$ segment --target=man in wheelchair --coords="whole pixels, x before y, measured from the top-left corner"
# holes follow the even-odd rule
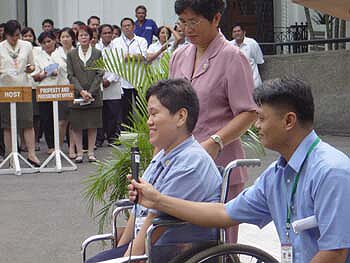
[[[181,79],[160,81],[147,91],[146,98],[148,102],[150,141],[155,148],[160,150],[154,157],[143,175],[143,179],[152,185],[162,194],[192,201],[211,202],[218,202],[220,198],[221,176],[213,160],[194,138],[191,133],[196,124],[199,111],[199,101],[189,82]],[[216,239],[216,230],[192,225],[187,225],[164,231],[161,235],[156,244],[187,242]],[[158,211],[137,205],[136,233],[132,248],[132,255],[142,255],[145,251],[145,241],[146,231],[151,224],[153,219],[159,215]],[[98,262],[129,255],[131,247],[130,242],[133,236],[134,226],[134,218],[132,214],[116,248],[102,252],[91,258],[87,262]]]
[[[158,210],[197,225],[209,227],[226,227],[238,224],[242,222],[254,224],[261,228],[273,220],[275,224],[281,243],[281,256],[282,262],[313,263],[327,263],[350,262],[349,250],[350,246],[350,214],[349,210],[350,196],[348,192],[350,188],[350,160],[346,155],[321,140],[313,129],[314,113],[314,104],[311,89],[308,85],[299,79],[286,77],[265,82],[262,87],[258,88],[254,91],[254,98],[258,106],[258,119],[256,123],[262,142],[265,147],[276,151],[282,155],[265,170],[252,187],[248,188],[235,198],[226,204],[193,202],[182,200],[160,193],[142,179],[140,184],[133,180],[129,187],[129,197],[132,202],[138,194],[140,203],[146,207]]]

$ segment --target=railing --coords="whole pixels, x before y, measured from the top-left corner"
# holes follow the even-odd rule
[[[338,38],[336,39],[327,39],[307,40],[289,41],[285,42],[263,43],[259,43],[259,44],[264,51],[265,47],[267,49],[271,49],[271,48],[275,51],[274,54],[285,54],[302,53],[310,51],[310,47],[317,45],[321,45],[341,43],[348,43],[350,42],[350,38]]]

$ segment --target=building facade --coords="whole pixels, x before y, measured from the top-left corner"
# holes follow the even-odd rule
[[[144,4],[148,9],[148,17],[154,19],[158,25],[172,25],[176,22],[177,17],[174,11],[174,0],[98,0],[24,0],[0,0],[0,21],[4,22],[10,19],[16,18],[23,24],[33,27],[36,32],[41,32],[41,23],[44,18],[52,18],[55,22],[55,27],[59,28],[72,25],[73,21],[80,20],[86,22],[87,18],[92,15],[96,15],[100,17],[102,23],[119,24],[122,17],[128,17],[135,18],[135,14],[134,10],[137,5]],[[303,23],[305,24],[306,20],[303,6],[295,4],[290,0],[226,0],[227,4],[227,8],[223,17],[221,28],[229,40],[231,37],[231,28],[234,23],[238,21],[246,26],[248,35],[258,40],[258,42],[272,42],[276,41],[276,34],[292,25]],[[349,37],[350,34],[350,23],[348,22],[347,29]]]

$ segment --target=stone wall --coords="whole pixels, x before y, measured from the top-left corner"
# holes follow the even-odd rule
[[[350,102],[350,50],[342,50],[338,51],[318,52],[301,54],[285,55],[265,56],[265,63],[261,68],[260,72],[263,80],[280,77],[284,75],[293,75],[302,78],[311,84],[315,103],[315,126],[319,133],[346,135],[350,135],[350,114],[349,110]]]

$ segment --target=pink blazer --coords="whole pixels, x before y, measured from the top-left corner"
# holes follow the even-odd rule
[[[251,68],[245,56],[235,47],[229,43],[221,33],[218,33],[216,37],[211,43],[203,55],[195,73],[193,72],[196,52],[196,47],[191,44],[186,45],[175,52],[172,57],[170,63],[170,78],[184,78],[191,81],[193,87],[196,91],[199,98],[200,106],[200,112],[198,121],[193,134],[199,142],[205,141],[223,127],[236,116],[242,112],[253,111],[257,108],[252,97],[252,93],[254,85]],[[226,146],[215,161],[219,165],[225,166],[229,161],[240,158],[244,158],[245,155],[239,139]],[[246,182],[248,178],[246,173],[243,169],[231,177],[230,184],[232,185]]]

